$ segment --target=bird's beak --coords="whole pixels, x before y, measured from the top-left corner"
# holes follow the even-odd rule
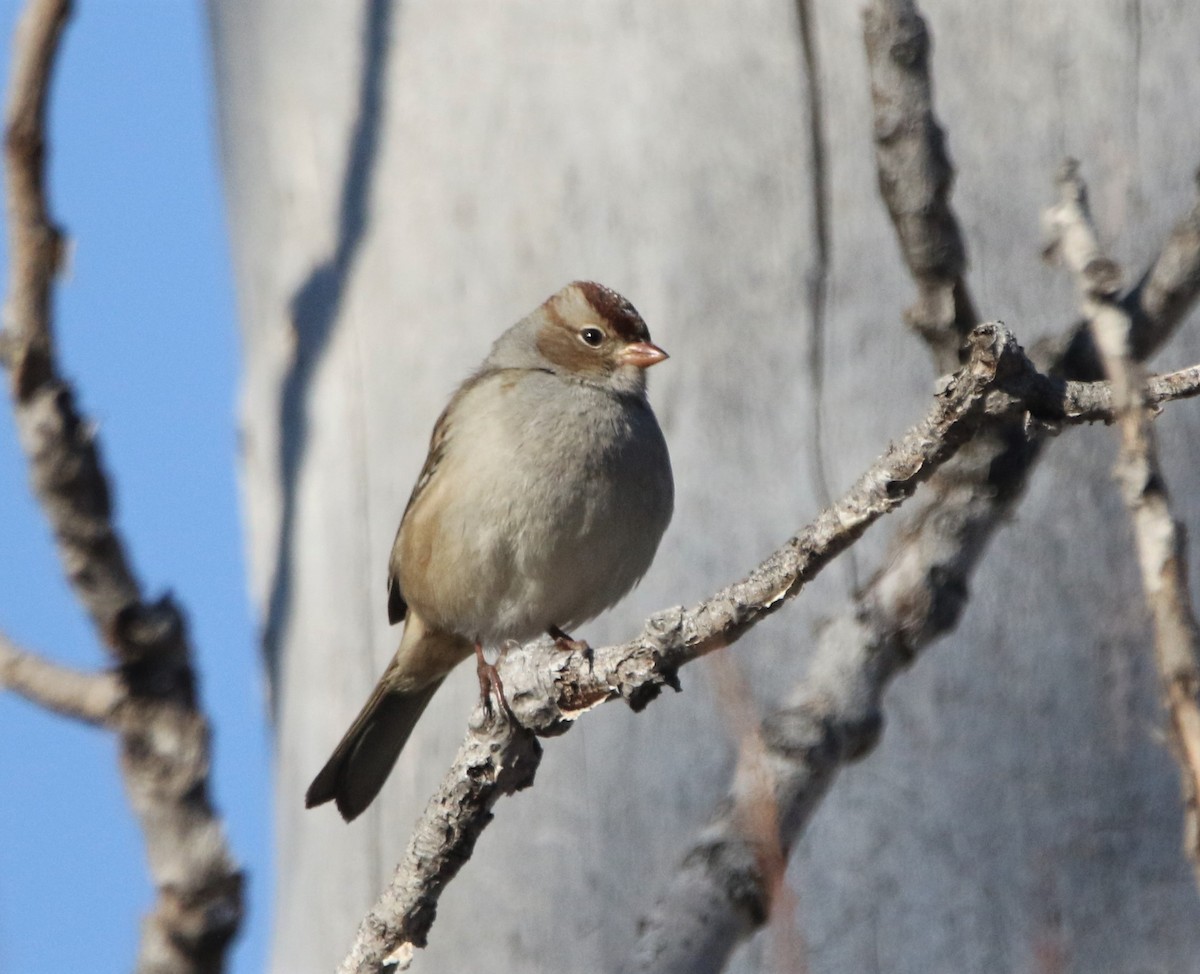
[[[619,353],[619,357],[622,364],[634,366],[640,368],[648,368],[668,358],[668,354],[659,347],[649,342],[634,342],[624,347]]]

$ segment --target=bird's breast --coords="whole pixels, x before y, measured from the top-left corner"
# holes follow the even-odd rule
[[[673,509],[673,487],[665,442],[651,411],[642,401],[622,399],[548,377],[512,383],[500,377],[471,392],[477,399],[455,424],[439,474],[410,513],[401,534],[401,584],[406,597],[428,621],[461,634],[490,641],[531,639],[553,624],[567,629],[595,616],[625,595],[648,569]]]

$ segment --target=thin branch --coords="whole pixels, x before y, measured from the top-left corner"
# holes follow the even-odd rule
[[[752,693],[741,671],[739,657],[728,653],[718,653],[709,658],[710,680],[716,692],[716,701],[725,723],[738,748],[738,760],[732,788],[738,797],[729,806],[735,816],[740,835],[744,836],[764,881],[765,903],[771,906],[769,917],[773,959],[767,965],[780,974],[799,974],[808,970],[808,948],[797,922],[798,898],[787,882],[788,851],[782,844],[783,831],[767,732]],[[702,910],[688,915],[683,922],[702,928],[708,926]],[[687,939],[695,938],[700,931],[692,930]]]
[[[113,724],[120,704],[127,698],[121,680],[113,673],[86,673],[56,664],[36,654],[19,649],[8,637],[0,632],[0,687],[13,691],[27,700],[55,713],[98,726],[107,727]]]
[[[904,316],[934,350],[939,371],[948,372],[959,365],[963,341],[978,320],[964,277],[967,264],[965,243],[949,201],[955,175],[945,148],[945,136],[934,111],[929,62],[931,43],[929,32],[913,0],[873,0],[864,12],[864,33],[874,113],[874,138],[879,189],[897,233],[904,258],[918,289],[918,299]]]
[[[1158,255],[1136,286],[1117,302],[1131,320],[1131,349],[1137,361],[1144,361],[1163,345],[1200,298],[1200,192],[1192,207],[1175,225]],[[1058,362],[1062,372],[1082,381],[1102,378],[1105,373],[1094,342],[1090,319],[1084,317],[1067,337],[1047,349],[1048,357]]]
[[[63,247],[61,233],[50,217],[45,186],[45,117],[50,79],[61,36],[71,6],[69,0],[31,0],[21,20],[15,38],[6,123],[6,169],[10,263],[8,295],[5,310],[5,350],[19,431],[32,468],[35,490],[46,508],[73,585],[106,642],[113,642],[107,631],[117,615],[138,602],[138,587],[112,528],[108,487],[94,450],[93,432],[74,410],[72,389],[57,375],[52,325],[53,285]]]
[[[543,751],[534,733],[500,719],[488,720],[478,711],[473,717],[471,729],[440,785],[423,812],[390,883],[360,925],[350,951],[339,967],[338,974],[381,971],[387,968],[407,970],[417,948],[425,947],[441,893],[471,856],[477,839],[492,818],[491,808],[502,795],[516,793],[532,784]],[[511,705],[513,684],[506,666],[504,681]]]
[[[1025,414],[1025,423],[1045,424],[1044,432],[1054,432],[1057,427],[1099,422],[1110,424],[1120,419],[1121,411],[1116,403],[1113,383],[1105,381],[1085,382],[1066,380],[1060,376],[1041,374],[1022,352],[1023,361],[999,385],[984,409],[994,419],[1018,422]],[[1200,364],[1172,372],[1145,378],[1144,403],[1154,411],[1168,402],[1200,396]]]
[[[62,247],[60,234],[50,218],[45,189],[45,118],[50,79],[70,6],[68,0],[30,0],[15,39],[7,107],[5,144],[10,268],[2,358],[9,372],[18,432],[29,462],[34,490],[50,522],[68,579],[116,661],[124,700],[120,725],[122,771],[130,802],[141,823],[158,899],[144,926],[138,966],[140,972],[212,972],[222,969],[225,953],[242,917],[242,876],[234,864],[208,794],[210,755],[208,724],[198,705],[183,615],[169,596],[150,603],[145,599],[111,520],[110,489],[101,465],[93,429],[75,409],[73,390],[57,371],[52,327],[52,287]]]
[[[22,399],[52,372],[53,348],[49,325],[52,285],[61,252],[61,237],[48,215],[45,188],[45,117],[51,77],[62,33],[71,10],[70,0],[46,0],[30,3],[15,32],[6,116],[5,140],[10,266],[5,357],[17,397]]]
[[[1075,274],[1103,368],[1111,379],[1120,443],[1114,474],[1130,514],[1146,600],[1153,619],[1157,662],[1170,724],[1172,750],[1179,764],[1185,808],[1185,850],[1200,881],[1200,636],[1187,585],[1187,565],[1183,530],[1173,518],[1168,491],[1160,464],[1143,377],[1132,355],[1132,319],[1115,298],[1120,276],[1119,267],[1105,256],[1099,245],[1087,201],[1086,187],[1073,160],[1065,165],[1058,179],[1060,202],[1048,211],[1048,222],[1054,232],[1052,248]]]
[[[719,974],[735,948],[766,923],[776,906],[768,870],[763,869],[764,853],[781,847],[785,857],[845,763],[864,756],[875,746],[882,729],[881,697],[892,676],[912,661],[903,639],[884,637],[869,619],[843,619],[823,629],[809,674],[789,704],[768,716],[761,729],[762,754],[741,749],[729,788],[709,822],[694,836],[649,913],[639,921],[639,936],[624,971],[663,974]],[[769,840],[745,828],[744,817],[757,798],[744,784],[755,771],[769,790],[779,811],[778,833]]]
[[[1162,344],[1194,306],[1200,293],[1200,196],[1192,208],[1174,227],[1165,245],[1154,263],[1131,293],[1120,303],[1132,320],[1131,347],[1135,360],[1144,361]],[[1196,180],[1200,189],[1200,174]]]
[[[1118,411],[1114,403],[1113,386],[1107,382],[1063,382],[1061,386],[1061,405],[1052,405],[1048,400],[1038,417],[1050,420],[1057,418],[1053,414],[1058,407],[1063,410],[1062,419],[1066,421],[1102,421],[1110,424],[1118,418]],[[1143,396],[1145,405],[1152,409],[1170,401],[1192,398],[1200,393],[1200,364],[1172,372],[1151,376],[1146,380]],[[1054,379],[1048,379],[1048,385],[1058,386]]]

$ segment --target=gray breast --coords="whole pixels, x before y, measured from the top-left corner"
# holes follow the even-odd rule
[[[673,484],[665,441],[654,415],[642,396],[623,396],[541,372],[498,389],[496,423],[488,424],[498,438],[480,475],[489,481],[478,484],[479,514],[491,522],[481,525],[476,552],[479,571],[499,573],[487,610],[491,620],[484,638],[522,640],[535,637],[552,624],[568,630],[590,619],[622,598],[648,569],[673,511]]]

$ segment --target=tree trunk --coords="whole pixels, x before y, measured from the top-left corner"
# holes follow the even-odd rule
[[[594,278],[628,295],[673,359],[653,373],[651,397],[671,446],[678,492],[675,519],[648,578],[619,608],[578,634],[596,643],[631,634],[652,610],[701,597],[734,578],[799,526],[922,413],[934,378],[924,345],[899,320],[913,293],[875,184],[870,97],[857,3],[813,2],[807,59],[795,2],[488,0],[210,0],[222,139],[244,334],[244,476],[251,571],[271,670],[277,743],[277,885],[273,969],[282,973],[332,970],[399,857],[413,822],[454,753],[478,687],[466,666],[436,696],[378,802],[350,827],[328,808],[305,812],[302,795],[394,651],[400,633],[387,625],[385,571],[392,538],[440,408],[498,333],[571,278]],[[1112,435],[1104,429],[1067,432],[1051,446],[1015,524],[996,539],[959,629],[894,687],[882,746],[838,781],[793,857],[790,875],[811,971],[1200,971],[1200,904],[1181,844],[1179,777],[1164,746],[1151,646],[1126,519],[1111,479]],[[1195,57],[1200,8],[1184,2],[927,0],[937,105],[959,175],[954,200],[968,242],[978,313],[1005,321],[1028,347],[1076,318],[1070,278],[1039,263],[1038,218],[1063,155],[1081,158],[1109,250],[1136,276],[1187,207],[1200,154]],[[616,968],[681,849],[723,791],[735,751],[720,699],[731,692],[715,666],[685,669],[682,692],[638,715],[610,704],[548,747],[535,788],[497,806],[497,819],[443,900],[420,971],[596,971]],[[891,525],[885,524],[797,601],[730,650],[764,711],[803,676],[814,625],[840,608],[877,564]],[[1178,516],[1200,524],[1199,411],[1186,405],[1158,422]],[[735,971],[767,970],[773,957],[760,936],[734,958]],[[1173,367],[1200,359],[1194,328],[1162,358]]]

